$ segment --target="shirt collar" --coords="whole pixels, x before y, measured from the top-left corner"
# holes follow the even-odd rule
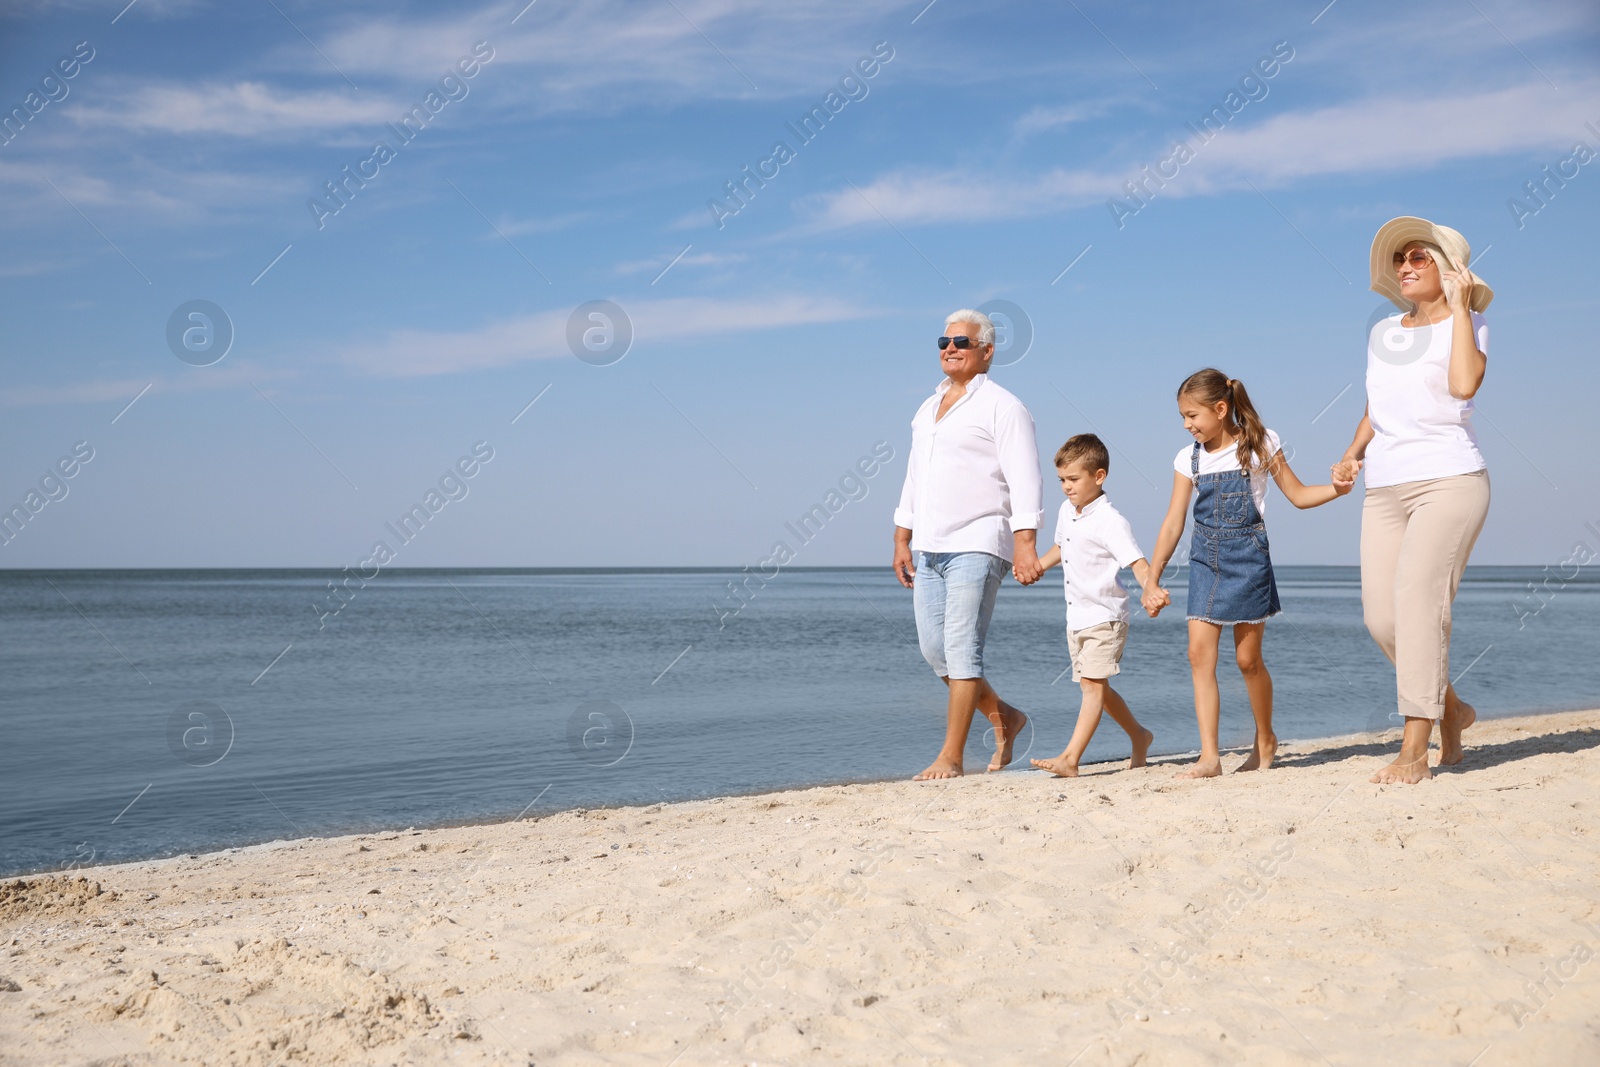
[[[1107,495],[1103,493],[1081,510],[1077,508],[1068,501],[1068,505],[1072,512],[1072,517],[1075,519],[1085,518],[1094,513],[1107,499]]]
[[[966,395],[971,396],[987,381],[987,373],[980,373],[972,378],[968,383],[966,389]],[[935,396],[943,396],[952,386],[952,381],[948,376],[941,380],[936,388]]]

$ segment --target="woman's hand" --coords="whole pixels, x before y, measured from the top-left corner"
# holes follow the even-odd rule
[[[1331,467],[1331,480],[1336,489],[1340,491],[1340,495],[1349,492],[1353,486],[1355,478],[1363,465],[1361,460],[1347,457]]]
[[[1171,602],[1170,593],[1164,588],[1158,587],[1145,592],[1142,597],[1142,604],[1150,617],[1156,617],[1162,609]]]
[[[1464,265],[1459,271],[1441,271],[1441,282],[1448,305],[1453,313],[1464,314],[1469,311],[1472,295],[1478,280]]]

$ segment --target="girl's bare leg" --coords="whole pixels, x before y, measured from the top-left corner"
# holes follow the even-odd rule
[[[1247,771],[1270,768],[1275,756],[1277,741],[1272,724],[1273,702],[1273,686],[1271,677],[1264,664],[1261,652],[1265,623],[1234,625],[1234,632],[1237,663],[1246,687],[1256,727],[1253,752],[1237,770]]]
[[[1213,777],[1221,774],[1219,743],[1220,697],[1216,672],[1221,625],[1200,620],[1188,620],[1188,656],[1191,667],[1196,713],[1201,743],[1201,756],[1195,764],[1177,776],[1185,778]]]

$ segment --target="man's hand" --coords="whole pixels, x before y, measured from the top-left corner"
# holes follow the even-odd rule
[[[1025,542],[1019,536],[1014,552],[1013,575],[1022,585],[1031,585],[1038,581],[1044,573],[1045,569],[1041,563],[1031,537]],[[1033,531],[1027,531],[1031,535]]]
[[[913,588],[915,569],[915,563],[910,547],[910,531],[897,527],[892,565],[897,580],[906,588]]]

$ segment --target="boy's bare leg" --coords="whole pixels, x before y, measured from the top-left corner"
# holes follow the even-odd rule
[[[1271,677],[1264,664],[1261,653],[1265,623],[1234,625],[1234,632],[1237,662],[1245,683],[1256,726],[1255,737],[1251,754],[1237,770],[1248,771],[1270,768],[1275,756],[1277,741],[1272,724],[1273,700],[1273,685]]]
[[[1219,743],[1220,697],[1216,674],[1221,625],[1200,620],[1188,620],[1188,655],[1190,661],[1197,719],[1201,743],[1201,756],[1195,764],[1176,776],[1182,778],[1197,778],[1221,775]]]
[[[1130,769],[1146,766],[1149,747],[1153,741],[1153,734],[1137,722],[1123,698],[1108,683],[1106,686],[1104,704],[1105,710],[1129,736],[1132,746]]]
[[[1031,759],[1032,765],[1061,777],[1077,777],[1079,762],[1099,723],[1109,689],[1105,679],[1086,679],[1079,680],[1082,697],[1079,714],[1072,738],[1060,756],[1050,759]]]
[[[1440,723],[1441,756],[1438,763],[1442,766],[1459,764],[1464,757],[1461,741],[1462,732],[1474,724],[1476,717],[1475,709],[1459,698],[1452,686],[1447,686],[1444,713]]]
[[[1428,747],[1434,720],[1417,717],[1405,717],[1401,751],[1396,760],[1375,774],[1369,781],[1380,784],[1413,784],[1432,778],[1432,773],[1428,765]]]

